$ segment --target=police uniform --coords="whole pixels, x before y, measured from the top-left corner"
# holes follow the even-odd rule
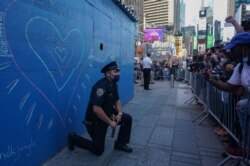
[[[92,88],[90,99],[85,116],[84,123],[90,136],[92,141],[89,140],[78,135],[74,134],[69,135],[69,148],[71,151],[70,146],[74,148],[74,145],[81,148],[86,149],[96,155],[100,155],[103,153],[105,146],[105,139],[107,131],[108,124],[103,121],[99,118],[97,116],[93,111],[93,105],[98,106],[102,108],[107,116],[111,118],[111,114],[117,115],[117,111],[114,108],[115,103],[119,100],[118,87],[116,83],[110,81],[105,77],[95,83],[95,84]],[[128,152],[132,152],[131,148],[126,149],[128,144],[130,140],[130,136],[132,123],[132,119],[129,114],[123,113],[122,115],[121,122],[117,125],[121,125],[118,136],[114,149],[121,150]],[[112,62],[102,68],[101,72],[104,73],[107,71],[114,69],[119,70],[119,68],[116,62]]]

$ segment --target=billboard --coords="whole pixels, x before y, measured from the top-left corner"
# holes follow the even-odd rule
[[[183,40],[182,36],[177,36],[175,37],[175,41],[176,55],[178,57],[182,57],[182,38]]]
[[[145,29],[144,41],[147,42],[161,41],[162,43],[163,39],[163,29],[157,28],[148,28],[150,29]]]
[[[196,50],[198,49],[198,41],[197,36],[194,36],[193,41],[193,49]]]
[[[205,16],[203,19],[203,17],[201,18],[199,18],[199,31],[202,30],[206,30],[207,21]]]
[[[205,47],[210,48],[214,46],[214,39],[213,35],[207,35],[207,43],[206,41],[207,46]]]

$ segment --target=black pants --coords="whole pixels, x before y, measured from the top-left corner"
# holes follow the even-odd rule
[[[143,69],[144,83],[144,89],[149,89],[150,78],[150,74],[151,70],[150,68],[145,68]]]
[[[104,152],[105,144],[105,139],[107,131],[108,126],[107,124],[103,122],[101,122],[94,124],[94,123],[91,125],[86,125],[87,130],[92,140],[92,141],[82,137],[78,135],[75,138],[75,144],[77,147],[89,150],[91,152],[96,155],[100,155]],[[129,143],[130,139],[131,130],[132,122],[132,118],[129,114],[123,113],[121,121],[118,125],[121,125],[118,135],[117,142],[119,144],[125,144]]]

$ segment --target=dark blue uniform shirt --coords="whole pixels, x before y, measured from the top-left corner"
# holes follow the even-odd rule
[[[119,100],[118,89],[117,84],[115,83],[110,82],[107,78],[103,78],[96,82],[96,83],[92,88],[90,99],[85,116],[86,120],[88,120],[94,122],[101,121],[93,111],[93,105],[101,107],[109,118],[110,116],[114,110],[114,106],[117,100]]]

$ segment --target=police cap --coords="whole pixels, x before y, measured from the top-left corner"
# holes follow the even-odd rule
[[[115,61],[113,61],[103,67],[101,70],[101,73],[106,73],[107,71],[115,69],[115,70],[119,70],[120,72],[120,69],[118,63]]]

